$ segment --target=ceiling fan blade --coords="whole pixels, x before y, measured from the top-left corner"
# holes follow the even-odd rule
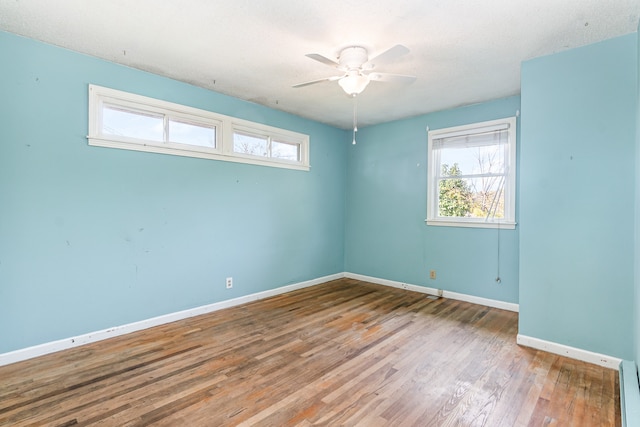
[[[364,64],[364,69],[372,69],[379,64],[391,62],[397,58],[408,53],[409,49],[402,45],[398,44],[385,51],[373,58]]]
[[[416,80],[416,76],[402,75],[399,74],[381,73],[376,72],[368,74],[369,79],[373,81],[400,83],[409,84]]]
[[[334,81],[338,80],[344,76],[333,76],[331,77],[326,78],[300,83],[293,86],[291,87],[296,88],[297,88],[315,84],[324,82],[329,81]]]
[[[339,63],[331,59],[319,54],[306,54],[306,56],[310,58],[330,66],[335,67],[339,67],[340,65]]]

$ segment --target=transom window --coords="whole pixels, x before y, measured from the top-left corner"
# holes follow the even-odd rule
[[[309,136],[298,133],[190,107],[98,86],[89,85],[89,145],[230,161],[304,170],[309,170]]]
[[[470,227],[498,227],[515,228],[516,121],[514,117],[504,119],[430,131],[428,135],[428,192],[427,225],[465,226]]]
[[[200,118],[198,121],[194,116],[184,120],[178,116],[172,117],[170,112],[159,112],[150,109],[146,110],[134,108],[124,105],[113,105],[105,101],[102,106],[101,134],[115,139],[119,139],[133,143],[156,144],[160,145],[169,144],[180,144],[190,146],[183,149],[207,152],[214,152],[217,146],[216,139],[216,130],[220,124],[217,120]]]
[[[273,135],[258,133],[249,129],[243,129],[235,128],[233,135],[233,149],[234,153],[241,155],[263,157],[288,161],[293,162],[299,162],[301,154],[301,144],[284,136]]]

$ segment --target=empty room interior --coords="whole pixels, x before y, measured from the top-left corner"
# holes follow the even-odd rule
[[[640,0],[440,1],[174,1],[0,0],[0,425],[82,425],[435,426],[640,425],[640,52]]]

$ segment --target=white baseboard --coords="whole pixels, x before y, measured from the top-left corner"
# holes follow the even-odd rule
[[[618,370],[622,359],[597,353],[544,340],[519,334],[517,336],[517,344],[536,349],[590,363],[604,367]]]
[[[352,273],[345,273],[345,277],[387,286],[399,288],[414,291],[431,295],[439,295],[445,298],[453,299],[490,307],[516,312],[519,312],[519,304],[490,299],[433,288],[389,280]]]
[[[304,288],[324,283],[345,277],[372,283],[434,295],[439,295],[448,298],[511,311],[518,312],[519,308],[518,304],[511,303],[426,287],[352,273],[338,273],[310,280],[207,305],[168,314],[77,336],[0,354],[0,366],[6,365],[51,353],[111,338],[172,322],[208,313]],[[612,369],[618,369],[621,359],[518,334],[517,339],[517,344],[583,361]]]
[[[377,284],[419,292],[431,295],[439,295],[443,297],[506,310],[515,312],[519,312],[519,304],[511,303],[443,290],[384,279],[347,272],[345,277]],[[517,339],[517,344],[533,348],[568,357],[574,359],[617,370],[620,364],[621,359],[588,351],[530,337],[518,334]]]
[[[51,353],[111,338],[172,322],[204,314],[258,300],[327,282],[345,277],[344,273],[335,274],[314,279],[236,298],[189,309],[106,329],[81,335],[0,354],[0,366],[6,365]]]

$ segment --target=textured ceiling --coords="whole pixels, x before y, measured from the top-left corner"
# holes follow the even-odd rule
[[[335,81],[293,89],[293,84],[340,74],[336,70],[306,57],[307,52],[335,58],[341,48],[352,45],[365,46],[373,56],[397,44],[405,45],[411,52],[375,70],[417,76],[417,80],[410,85],[372,82],[358,98],[359,126],[363,126],[518,94],[520,90],[520,67],[523,60],[580,46],[636,31],[640,12],[640,0],[371,0],[365,1],[343,0],[302,1],[298,0],[189,0],[0,0],[0,29],[175,79],[343,128],[350,128],[352,119],[352,102]]]

